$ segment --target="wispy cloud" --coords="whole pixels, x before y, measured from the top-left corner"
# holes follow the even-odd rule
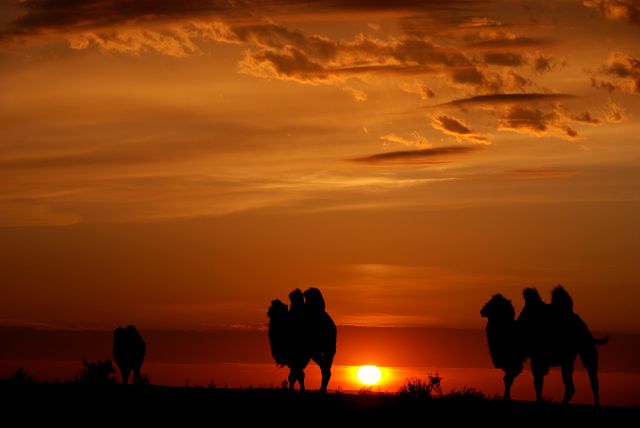
[[[431,146],[431,145],[425,137],[421,135],[417,132],[413,132],[407,137],[403,137],[394,133],[387,134],[380,137],[380,139],[388,143],[395,143],[410,147],[423,148],[427,148]]]
[[[435,97],[434,91],[430,88],[422,81],[418,79],[413,80],[408,82],[404,81],[399,83],[398,87],[404,92],[418,95],[422,100],[426,100]]]
[[[489,144],[492,142],[486,137],[479,134],[474,131],[460,119],[442,114],[436,114],[432,119],[432,126],[446,134],[454,137],[457,139],[461,139],[476,143]]]
[[[615,51],[611,53],[605,64],[596,76],[592,77],[592,86],[605,89],[611,92],[617,90],[634,94],[640,94],[640,57],[636,57],[620,52]]]
[[[640,0],[583,0],[582,4],[586,7],[597,11],[605,18],[613,20],[625,20],[633,24],[640,24]]]
[[[573,128],[560,120],[559,116],[555,111],[547,112],[536,108],[519,106],[513,106],[504,111],[499,120],[498,125],[498,129],[542,136],[546,134],[549,129],[557,130],[565,138],[570,139],[574,139],[578,137],[578,132]]]
[[[525,179],[536,179],[557,178],[568,177],[578,175],[578,172],[574,171],[560,169],[544,168],[528,168],[524,169],[517,169],[510,171],[516,178]]]

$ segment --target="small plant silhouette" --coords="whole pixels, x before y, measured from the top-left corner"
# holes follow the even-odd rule
[[[430,393],[435,392],[441,397],[443,396],[443,392],[441,386],[441,382],[442,378],[437,371],[435,374],[429,373],[428,376],[429,383],[428,388]]]
[[[151,383],[150,377],[149,377],[148,373],[145,373],[141,375],[139,381],[139,385],[150,385]]]
[[[428,373],[427,379],[423,379],[418,377],[409,377],[404,385],[400,388],[399,395],[403,397],[415,399],[427,399],[432,398],[432,393],[436,393],[441,397],[444,395],[441,387],[441,377],[437,372],[434,374]]]
[[[76,380],[78,383],[90,385],[104,385],[115,384],[117,381],[115,377],[115,369],[110,359],[92,362],[87,360],[83,360],[83,368],[77,376]]]

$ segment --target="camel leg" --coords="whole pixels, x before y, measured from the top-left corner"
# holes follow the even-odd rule
[[[331,369],[333,361],[333,356],[327,357],[329,356],[318,356],[320,355],[312,357],[312,360],[320,367],[322,376],[320,391],[322,393],[326,392],[331,375]]]
[[[300,386],[300,390],[303,391],[305,390],[304,384],[304,380],[305,376],[303,369],[297,368],[291,368],[290,373],[288,378],[289,384],[289,389],[294,391],[295,387],[295,383],[298,382]]]
[[[320,391],[322,393],[326,392],[331,375],[330,366],[325,365],[324,367],[321,367],[322,379]]]
[[[131,368],[127,367],[123,367],[121,366],[119,367],[120,371],[123,385],[127,385],[128,383],[131,372]]]
[[[141,381],[141,374],[140,376],[141,367],[135,367],[133,370],[133,384],[136,385],[140,385]]]
[[[329,356],[325,354],[324,359],[323,357],[324,363],[321,367],[322,379],[321,392],[326,392],[331,376],[331,368],[333,363],[334,355]]]
[[[575,388],[572,375],[574,370],[574,362],[575,361],[571,360],[562,365],[561,368],[562,377],[564,385],[564,395],[562,403],[564,404],[568,404],[575,393]]]
[[[544,400],[542,394],[544,381],[545,371],[543,368],[532,366],[532,369],[534,381],[534,387],[536,395],[536,401],[540,403]]]
[[[598,355],[594,345],[594,348],[584,352],[581,352],[580,355],[581,360],[588,374],[594,398],[594,406],[600,406],[599,391],[598,366]]]
[[[292,368],[291,367],[290,372],[288,378],[289,386],[289,390],[293,391],[295,387],[296,379],[296,370]]]

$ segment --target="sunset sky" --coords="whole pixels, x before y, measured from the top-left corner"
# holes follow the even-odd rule
[[[483,328],[479,310],[493,293],[503,292],[521,309],[521,289],[535,285],[546,299],[554,285],[562,282],[573,296],[576,309],[594,331],[640,332],[640,5],[637,0],[477,1],[399,0],[235,1],[18,0],[1,2],[0,11],[0,323],[11,325],[104,329],[130,323],[149,329],[255,328],[267,324],[266,311],[272,298],[285,299],[290,289],[314,286],[323,290],[328,310],[338,325],[401,327],[416,326]]]

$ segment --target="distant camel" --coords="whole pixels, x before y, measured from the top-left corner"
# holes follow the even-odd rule
[[[125,328],[119,327],[114,330],[113,357],[120,371],[123,384],[127,384],[132,371],[133,371],[133,384],[141,384],[140,371],[144,360],[146,349],[145,343],[142,337],[138,331],[132,324]]]
[[[273,300],[267,314],[270,319],[269,328],[269,336],[272,355],[277,364],[290,367],[289,382],[289,388],[294,390],[295,382],[299,383],[301,391],[304,391],[304,370],[311,359],[320,367],[322,375],[321,392],[326,392],[331,375],[331,368],[336,349],[337,330],[335,324],[325,309],[325,303],[320,291],[315,288],[310,288],[303,293],[297,289],[290,293],[291,310],[280,300]]]
[[[524,289],[525,306],[517,320],[511,302],[498,293],[481,309],[481,316],[488,318],[487,335],[490,352],[495,366],[504,370],[505,395],[503,399],[510,399],[510,389],[514,379],[521,373],[525,359],[530,357],[537,402],[542,400],[542,390],[544,377],[552,366],[560,366],[565,387],[563,403],[569,403],[575,392],[572,376],[576,356],[580,356],[589,376],[594,397],[594,404],[599,406],[598,356],[596,346],[606,343],[608,339],[594,339],[583,320],[572,311],[573,304],[570,296],[561,286],[553,290],[551,305],[544,303],[535,289]]]

